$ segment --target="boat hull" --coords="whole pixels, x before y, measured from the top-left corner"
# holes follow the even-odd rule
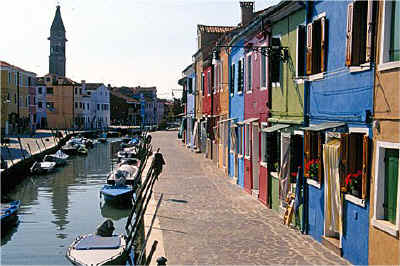
[[[101,196],[103,197],[105,202],[111,204],[126,205],[130,205],[134,191],[132,187],[128,186],[116,187],[118,186],[109,185],[105,185],[100,192]]]
[[[2,204],[1,209],[1,230],[2,234],[6,232],[11,228],[17,224],[18,224],[19,220],[18,215],[18,211],[20,206],[20,202],[18,199],[17,201],[13,201],[6,204]]]

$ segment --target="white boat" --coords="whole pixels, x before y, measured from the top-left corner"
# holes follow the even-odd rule
[[[138,153],[139,151],[137,147],[131,147],[129,148],[125,148],[117,153],[117,156],[120,162],[121,161],[124,159],[129,159],[138,158]]]
[[[104,264],[124,265],[128,257],[126,236],[122,234],[117,235],[113,234],[114,228],[112,221],[108,219],[98,226],[96,233],[80,235],[74,241],[68,248],[66,254],[67,258],[75,265],[106,265]]]
[[[60,150],[58,150],[55,154],[47,155],[44,157],[43,161],[51,162],[55,162],[56,164],[56,166],[65,165],[67,162],[68,157],[69,159],[69,155],[66,154]]]
[[[137,160],[134,162],[127,161],[126,163],[119,164],[117,169],[110,173],[107,178],[107,184],[113,185],[116,184],[121,183],[121,180],[123,180],[125,184],[129,185],[133,185],[139,171],[139,166],[140,162]]]
[[[42,162],[36,161],[32,166],[30,169],[31,173],[35,174],[39,174],[51,172],[55,170],[56,163],[54,162]]]

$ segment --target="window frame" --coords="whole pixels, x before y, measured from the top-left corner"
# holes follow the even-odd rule
[[[379,63],[377,67],[379,71],[389,70],[395,68],[399,68],[400,66],[400,61],[387,61],[389,56],[384,54],[389,52],[388,51],[390,47],[390,38],[391,30],[386,31],[385,28],[389,27],[390,30],[391,20],[391,16],[386,16],[386,12],[391,12],[392,8],[392,3],[395,3],[392,1],[384,1],[383,4],[383,9],[382,7],[383,12],[381,17],[381,21],[380,44],[380,48]],[[390,3],[390,6],[385,4]]]
[[[326,17],[326,12],[323,12],[314,17],[311,22],[306,25],[306,67],[305,74],[310,77],[308,78],[314,81],[313,77],[324,78],[319,76],[326,72],[327,68],[327,64],[326,61],[327,57],[326,52],[326,37],[328,34],[327,30],[327,25],[328,21]],[[320,38],[321,38],[319,50],[316,51],[316,49],[313,45],[314,40],[316,33],[315,29],[313,24],[320,20],[321,27]],[[316,73],[314,70],[315,66],[313,66],[316,60],[314,57],[318,55],[313,55],[318,51],[320,52],[319,63],[319,69]]]
[[[277,82],[272,79],[272,70],[274,69],[273,66],[270,65],[276,62],[270,57],[268,59],[269,69],[267,70],[271,73],[268,73],[269,81],[267,82],[270,82],[272,87],[276,88],[280,88],[281,87],[280,80],[281,82],[282,72],[282,63],[280,59],[279,60],[279,81]],[[282,40],[281,35],[275,35],[271,37],[271,47],[273,47],[273,41],[272,39],[279,39],[279,46],[281,46]]]
[[[253,53],[251,52],[249,53],[247,53],[245,59],[246,57],[246,62],[245,81],[245,85],[246,93],[248,93],[248,94],[252,93],[253,82],[252,77],[253,79],[253,65],[252,61],[253,57]]]
[[[374,185],[374,211],[372,219],[372,225],[376,228],[396,237],[399,237],[400,225],[400,184],[399,179],[400,173],[400,168],[399,170],[398,175],[397,199],[396,220],[396,224],[393,224],[386,220],[382,219],[384,211],[383,205],[384,199],[384,191],[385,169],[385,161],[384,163],[385,151],[387,149],[400,149],[400,143],[387,142],[381,141],[377,141],[375,147],[375,160],[374,162],[375,166]],[[399,152],[399,158],[400,156],[400,150]],[[400,167],[400,162],[399,164],[399,169]]]
[[[244,144],[244,155],[246,159],[248,159],[250,158],[251,150],[251,142],[250,138],[251,134],[251,125],[250,123],[246,123],[245,125],[244,123],[244,135],[245,139]]]
[[[267,90],[268,86],[268,70],[269,72],[268,64],[267,55],[260,54],[260,90],[261,91]],[[263,84],[263,75],[265,75],[265,84]],[[263,58],[265,61],[265,66],[263,70],[263,67]]]
[[[244,69],[244,64],[243,66],[244,61],[244,57],[241,57],[238,61],[238,73],[237,86],[238,84],[237,90],[237,94],[242,94],[244,89],[244,79],[243,75],[245,74]]]

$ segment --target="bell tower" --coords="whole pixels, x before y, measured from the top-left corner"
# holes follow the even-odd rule
[[[50,33],[50,37],[47,39],[50,40],[50,45],[49,68],[49,73],[58,75],[65,76],[66,57],[65,56],[65,45],[67,40],[65,36],[65,28],[61,16],[60,10],[60,6],[57,5],[56,13],[51,26]]]

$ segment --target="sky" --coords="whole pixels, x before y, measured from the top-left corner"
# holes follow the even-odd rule
[[[0,28],[0,59],[41,76],[48,74],[48,60],[50,49],[48,38],[50,34],[50,27],[54,17],[57,4],[61,5],[61,14],[66,30],[66,76],[78,82],[100,82],[114,86],[156,86],[159,98],[171,98],[173,89],[175,97],[179,96],[182,88],[176,83],[182,76],[182,71],[192,63],[192,56],[197,50],[197,24],[236,26],[240,21],[240,8],[238,0],[48,0],[0,0],[1,17],[3,22]],[[279,2],[278,0],[255,0],[255,10],[257,11]]]

